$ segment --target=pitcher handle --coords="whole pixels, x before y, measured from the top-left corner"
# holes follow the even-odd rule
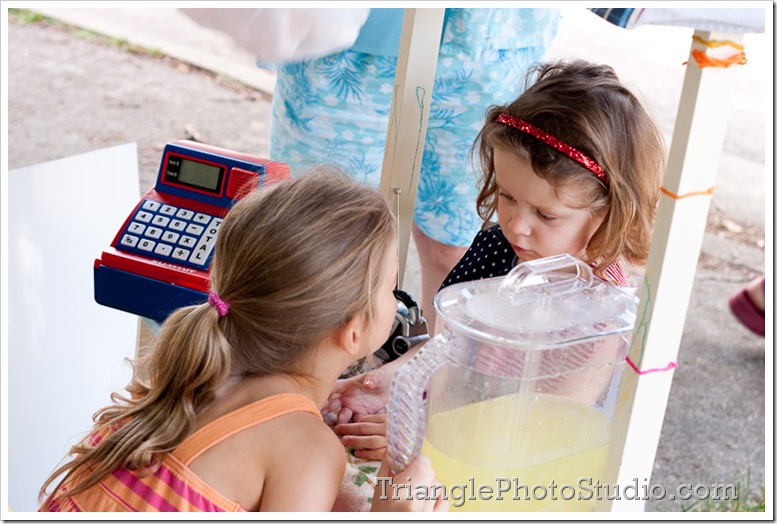
[[[593,287],[594,283],[594,277],[591,267],[580,259],[568,254],[563,254],[520,263],[507,274],[498,289],[498,295],[514,304],[518,304],[526,300],[535,300],[543,295],[559,297],[566,294]],[[543,276],[556,275],[556,279],[543,281]],[[532,283],[533,277],[540,277],[540,283]]]
[[[424,392],[427,384],[433,373],[453,359],[455,344],[450,343],[457,337],[454,333],[446,332],[429,341],[409,361],[396,371],[391,385],[387,409],[386,433],[387,437],[387,450],[390,468],[393,474],[403,471],[420,454],[425,431]]]

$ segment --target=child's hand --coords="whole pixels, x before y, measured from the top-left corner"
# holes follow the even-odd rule
[[[354,454],[358,457],[371,460],[381,460],[386,452],[386,413],[363,416],[356,422],[341,424],[337,424],[334,428],[335,433],[341,436],[341,440],[343,445],[354,450]]]
[[[384,512],[393,511],[427,511],[448,511],[449,501],[441,498],[437,500],[430,499],[435,495],[434,485],[439,485],[429,458],[422,455],[409,464],[406,469],[392,476],[386,460],[383,461],[377,475],[371,510]],[[422,485],[427,486],[428,500],[421,496],[415,496],[420,492],[415,487]],[[400,487],[398,486],[411,484],[409,493],[406,486]],[[395,485],[398,488],[396,494],[394,490]],[[438,494],[443,491],[437,490]],[[393,500],[396,495],[397,500]]]
[[[341,424],[357,420],[361,417],[379,412],[384,408],[388,400],[390,386],[393,375],[390,371],[379,368],[357,376],[346,379],[337,380],[330,394],[327,406],[321,411],[326,420],[331,413],[336,413],[336,423]]]

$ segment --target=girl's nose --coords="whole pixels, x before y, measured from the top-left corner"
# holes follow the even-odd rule
[[[531,228],[529,224],[529,220],[523,217],[521,213],[515,213],[510,219],[509,225],[510,231],[514,234],[518,236],[530,236],[531,232]]]

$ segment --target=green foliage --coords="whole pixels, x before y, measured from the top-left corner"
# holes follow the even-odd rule
[[[694,500],[681,506],[682,511],[687,512],[765,512],[765,487],[760,487],[760,493],[752,492],[750,484],[750,473],[748,472],[744,479],[740,479],[734,484],[736,489],[735,493],[737,494],[736,498],[716,500],[712,497],[701,500]]]
[[[108,45],[112,45],[133,54],[147,56],[155,58],[160,58],[164,56],[159,50],[153,49],[148,49],[132,44],[124,39],[115,38],[106,36],[91,30],[74,27],[52,18],[30,10],[14,8],[9,10],[9,20],[13,23],[22,25],[29,24],[36,24],[52,26],[58,26],[65,30],[69,31],[79,37],[86,39],[92,39]]]
[[[20,24],[47,24],[52,25],[57,23],[56,20],[41,14],[24,9],[13,8],[9,8],[9,18],[12,22]]]

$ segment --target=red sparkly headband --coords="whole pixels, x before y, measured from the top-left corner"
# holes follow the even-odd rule
[[[500,113],[497,117],[496,121],[510,126],[526,133],[540,140],[546,144],[556,149],[577,162],[587,169],[599,178],[602,182],[607,183],[607,177],[601,166],[592,159],[568,144],[525,121],[504,113]]]

